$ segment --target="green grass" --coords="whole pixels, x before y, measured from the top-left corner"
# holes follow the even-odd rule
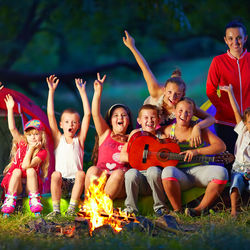
[[[161,249],[248,249],[250,241],[249,237],[250,233],[250,212],[248,211],[241,213],[237,220],[232,220],[229,213],[224,211],[212,214],[199,218],[191,218],[184,215],[179,217],[179,223],[182,229],[193,229],[189,232],[182,232],[175,234],[166,231],[160,230],[156,233],[148,230],[141,232],[137,230],[129,231],[125,230],[118,234],[114,234],[111,230],[105,230],[100,233],[94,233],[93,237],[89,237],[87,233],[77,234],[72,238],[68,238],[64,236],[56,236],[55,233],[37,233],[28,230],[26,225],[36,219],[22,214],[16,214],[7,219],[0,218],[0,249],[78,249],[82,248],[87,249]],[[70,219],[62,218],[59,222],[69,223]],[[152,221],[155,219],[151,216]]]

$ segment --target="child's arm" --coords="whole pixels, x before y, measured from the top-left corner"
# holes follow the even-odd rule
[[[128,143],[125,143],[123,147],[122,148],[121,152],[120,153],[120,161],[124,163],[127,163],[129,161],[128,158],[128,154],[127,149]]]
[[[0,90],[4,88],[4,84],[3,86],[2,82],[0,82]]]
[[[81,126],[79,133],[79,136],[78,136],[80,144],[83,149],[84,146],[84,142],[86,138],[87,132],[89,127],[90,119],[91,115],[90,106],[86,92],[86,80],[83,84],[83,80],[81,79],[75,79],[76,86],[80,94],[82,101],[83,106],[84,114],[82,121]]]
[[[211,131],[207,129],[203,129],[202,132],[202,139],[210,145],[196,149],[187,150],[180,153],[181,154],[185,154],[185,158],[184,161],[191,161],[194,156],[199,155],[211,155],[220,153],[226,150],[226,146],[224,142],[218,137],[211,132]]]
[[[55,116],[54,109],[54,94],[56,89],[59,82],[59,79],[54,75],[52,75],[46,78],[46,79],[49,89],[47,104],[47,112],[49,123],[51,130],[55,146],[55,148],[56,148],[59,142],[61,134],[58,128],[57,123]]]
[[[19,142],[21,138],[21,135],[16,127],[15,122],[14,115],[14,111],[13,111],[15,103],[13,98],[12,96],[8,94],[4,100],[5,101],[8,113],[8,126],[12,136],[15,141]]]
[[[230,103],[232,107],[236,121],[237,124],[241,122],[242,120],[242,119],[239,108],[237,101],[234,95],[233,88],[231,84],[228,85],[230,86],[219,86],[220,90],[227,92],[229,97]]]
[[[22,168],[25,169],[32,168],[37,166],[43,161],[38,157],[37,156],[32,159],[33,152],[38,148],[40,148],[41,143],[40,142],[33,145],[29,145],[28,149],[22,163]]]
[[[126,142],[122,148],[120,155],[120,161],[125,163],[129,162],[129,160],[128,156],[129,156],[127,151],[128,141],[127,144]],[[129,140],[133,134],[139,131],[139,129],[134,129],[129,135],[128,140],[129,142]]]
[[[100,140],[100,138],[109,128],[105,120],[102,116],[100,110],[101,101],[101,97],[103,86],[103,84],[106,78],[106,76],[105,74],[101,80],[100,75],[101,74],[97,73],[97,80],[95,80],[94,85],[94,93],[92,101],[92,115],[96,130],[97,133]]]
[[[215,123],[215,118],[203,110],[198,107],[196,107],[196,111],[195,111],[194,115],[202,120],[194,126],[189,140],[190,142],[190,146],[192,147],[196,147],[202,144],[201,130],[207,128]]]
[[[161,87],[156,79],[149,66],[145,59],[138,50],[135,45],[135,43],[134,38],[130,36],[130,35],[126,30],[125,33],[126,37],[123,37],[123,41],[124,43],[130,50],[133,54],[137,62],[143,73],[143,75],[148,87],[148,91],[149,91],[151,97],[157,99],[163,94],[163,87]]]

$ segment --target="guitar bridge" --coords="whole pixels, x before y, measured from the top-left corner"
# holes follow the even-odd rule
[[[143,152],[142,163],[146,163],[148,154],[149,144],[145,144],[145,146]]]

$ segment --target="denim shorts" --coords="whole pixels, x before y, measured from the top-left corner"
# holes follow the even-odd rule
[[[238,172],[237,172],[233,170],[231,174],[231,180],[230,195],[231,193],[233,188],[237,188],[240,194],[241,195],[244,190],[250,192],[250,180],[246,180],[244,176],[244,173]]]

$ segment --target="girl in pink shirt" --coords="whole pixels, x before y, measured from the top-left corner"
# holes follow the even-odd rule
[[[106,76],[100,77],[99,72],[97,75],[97,79],[94,83],[94,94],[92,102],[92,114],[97,133],[97,136],[92,158],[93,160],[94,166],[90,167],[86,173],[85,190],[87,190],[90,184],[91,176],[100,176],[105,170],[107,177],[107,181],[104,190],[106,194],[110,196],[111,199],[125,197],[124,178],[124,173],[128,170],[129,166],[125,163],[120,162],[120,153],[123,146],[127,140],[127,134],[129,134],[132,129],[132,122],[130,110],[124,104],[114,104],[107,112],[105,119],[102,116],[100,112],[101,97],[103,86]]]

